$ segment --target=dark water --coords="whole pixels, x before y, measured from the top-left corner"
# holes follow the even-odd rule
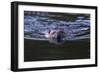
[[[71,59],[85,59],[90,58],[90,16],[89,14],[85,14],[69,13],[57,13],[41,12],[37,12],[25,11],[24,14],[24,61],[28,62],[29,61],[39,61],[50,60],[54,60]],[[65,42],[61,44],[58,45],[56,44],[49,43],[45,37],[45,32],[49,30],[57,29],[61,29],[59,28],[63,28],[67,35],[65,38]]]
[[[89,40],[85,40],[77,41],[78,42],[74,41],[67,41],[65,42],[61,45],[50,44],[48,41],[37,41],[29,40],[25,40],[25,44],[24,48],[25,46],[24,53],[24,61],[37,61],[52,60],[62,60],[67,59],[65,60],[74,59],[85,59],[90,58],[90,44]]]

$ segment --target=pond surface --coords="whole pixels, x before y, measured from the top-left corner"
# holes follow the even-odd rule
[[[50,30],[58,30],[63,29],[63,30],[66,34],[65,33],[66,37],[65,36],[64,40],[74,40],[89,39],[90,37],[90,15],[88,14],[83,14],[67,13],[59,13],[43,12],[37,12],[25,11],[24,14],[24,33],[25,39],[29,39],[42,40],[47,40],[46,36],[45,38],[46,33]]]
[[[78,59],[86,59],[90,58],[90,15],[88,14],[70,13],[63,13],[45,12],[28,11],[24,11],[24,61],[28,62],[29,61],[36,61],[53,60],[62,60],[67,59],[65,60]],[[54,44],[49,42],[47,36],[46,38],[46,33],[47,35],[48,31],[57,31],[59,30],[63,30],[64,34],[65,32],[65,37],[62,39],[65,40],[62,44]]]

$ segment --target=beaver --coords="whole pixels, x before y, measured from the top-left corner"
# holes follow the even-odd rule
[[[49,30],[47,34],[48,37],[47,37],[51,43],[56,43],[57,44],[62,43],[64,38],[65,38],[65,32],[61,30]]]

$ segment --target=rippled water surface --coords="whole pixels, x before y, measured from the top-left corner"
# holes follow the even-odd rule
[[[31,39],[42,40],[46,40],[46,36],[45,38],[46,33],[50,30],[63,29],[64,31],[65,33],[66,31],[66,36],[65,40],[74,40],[85,39],[89,39],[90,37],[90,16],[89,14],[85,14],[69,13],[62,13],[46,12],[40,12],[24,11],[24,35],[26,39]]]

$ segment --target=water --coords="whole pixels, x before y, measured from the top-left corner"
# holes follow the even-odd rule
[[[65,13],[59,13],[43,12],[39,12],[33,11],[35,12],[29,11],[25,11],[24,14],[24,46],[24,60],[25,62],[32,61],[56,60],[63,60],[80,59],[90,59],[90,40],[89,42],[90,36],[90,16],[89,14]],[[58,42],[55,38],[50,40],[46,37],[48,37],[48,31],[51,31],[51,29],[53,33],[54,31],[58,32],[59,30],[63,30],[65,34],[64,35],[63,40],[65,41],[61,42],[59,39]],[[59,40],[61,43],[58,45]],[[40,41],[41,40],[43,41]],[[55,43],[57,44],[54,44]]]
[[[25,39],[38,40],[47,40],[46,36],[45,38],[47,32],[50,30],[54,30],[63,29],[63,30],[66,34],[64,35],[66,35],[64,39],[65,40],[78,40],[89,39],[90,37],[90,21],[89,14],[69,14],[65,15],[67,14],[63,15],[65,14],[56,13],[40,12],[35,12],[25,11],[24,16],[24,37]]]

